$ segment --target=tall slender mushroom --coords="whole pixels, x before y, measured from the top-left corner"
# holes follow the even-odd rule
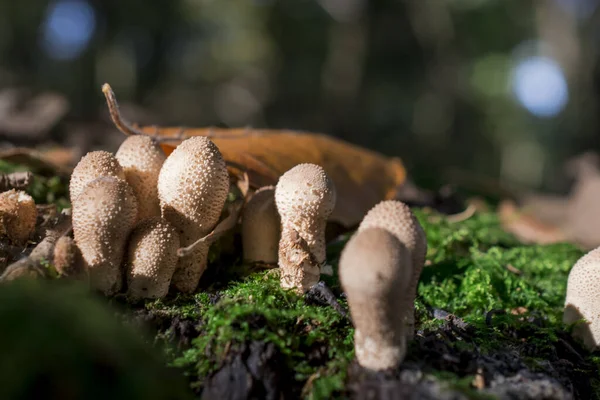
[[[301,292],[305,292],[313,285],[319,282],[321,268],[325,265],[326,257],[325,231],[327,220],[333,210],[336,200],[336,193],[334,185],[321,166],[306,163],[295,166],[280,177],[275,190],[275,198],[277,209],[281,218],[282,229],[279,247],[279,266],[281,270],[281,286],[285,288],[295,288]]]
[[[75,241],[80,250],[89,272],[91,286],[107,295],[113,294],[121,290],[123,277],[121,266],[128,237],[134,226],[137,214],[137,203],[132,189],[124,180],[113,177],[104,176],[94,180],[84,187],[82,192],[75,198],[72,209],[73,231]]]
[[[570,271],[567,284],[565,307],[563,318],[564,324],[570,324],[585,319],[584,323],[576,324],[573,330],[573,336],[581,339],[586,347],[592,351],[600,348],[600,247],[589,252],[579,259]]]
[[[157,183],[160,170],[166,158],[165,154],[157,143],[148,136],[134,135],[126,138],[119,148],[115,156],[119,163],[122,167],[127,181],[132,188],[136,196],[138,203],[138,220],[142,220],[146,218],[160,216],[160,208],[157,190]]]
[[[280,238],[280,220],[275,203],[275,186],[266,186],[256,190],[244,207],[242,217],[242,237],[243,257],[246,262],[260,262],[268,264],[276,264],[278,259],[278,245]]]
[[[69,186],[70,196],[71,201],[74,202],[76,198],[83,190],[86,185],[97,178],[104,176],[111,176],[116,178],[125,179],[125,174],[121,166],[113,154],[106,151],[93,151],[86,154],[75,167],[72,173]]]
[[[403,308],[405,307],[404,294],[409,285],[412,269],[409,251],[393,234],[383,228],[366,228],[356,233],[348,242],[342,252],[339,264],[340,281],[346,294],[355,330],[354,341],[356,356],[359,364],[366,368],[374,370],[382,370],[395,367],[403,360],[406,350],[406,339]]]
[[[169,156],[164,163],[158,178],[158,194],[160,201],[162,215],[179,233],[181,246],[188,246],[210,233],[218,221],[229,191],[229,178],[225,162],[217,147],[208,138],[199,136],[184,140]],[[191,253],[179,258],[171,283],[179,292],[190,293],[196,289],[200,278],[206,268],[208,251],[210,243],[202,243],[194,247]]]
[[[406,310],[407,334],[408,339],[412,339],[414,335],[414,303],[416,296],[418,283],[422,269],[424,265],[427,249],[427,243],[425,234],[417,219],[406,204],[395,200],[381,201],[366,214],[358,228],[359,231],[369,228],[374,227],[384,228],[396,236],[407,248],[411,254],[411,258],[413,267],[412,277],[406,293],[405,302],[406,300],[407,306],[403,308]]]

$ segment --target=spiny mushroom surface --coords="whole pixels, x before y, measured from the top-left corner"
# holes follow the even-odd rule
[[[382,370],[396,367],[404,358],[406,350],[406,339],[403,308],[407,306],[404,300],[404,293],[408,288],[412,271],[410,253],[404,245],[389,231],[379,228],[367,228],[356,233],[347,243],[341,254],[339,265],[339,275],[341,284],[346,294],[355,330],[354,339],[356,357],[360,365],[371,370]]]
[[[57,241],[55,245],[53,257],[53,264],[57,272],[62,276],[73,278],[80,278],[84,276],[85,272],[85,265],[81,253],[74,240],[74,239],[68,236],[62,236]]]
[[[18,191],[14,189],[0,193],[0,235],[6,236],[13,242],[20,245],[24,245],[33,233],[35,229],[37,214],[36,206],[33,198],[23,191]]]
[[[570,324],[585,318],[586,322],[576,324],[573,331],[573,336],[581,339],[586,347],[592,351],[600,348],[600,248],[596,248],[580,258],[570,271],[568,278],[563,323]]]
[[[336,193],[334,185],[321,166],[306,163],[298,165],[289,170],[280,177],[275,190],[275,200],[277,209],[281,219],[282,230],[279,246],[279,266],[281,270],[281,285],[285,288],[294,288],[303,293],[319,281],[320,271],[326,260],[325,228],[328,218],[333,210],[336,200]],[[284,253],[290,248],[294,248],[294,244],[288,241],[295,241],[294,230],[306,242],[311,256],[316,262],[317,270],[313,267],[307,270],[305,262],[293,262],[298,257],[290,257]]]
[[[95,179],[87,185],[73,203],[72,211],[73,231],[75,241],[81,252],[89,272],[91,286],[107,295],[113,294],[121,290],[123,277],[121,266],[128,237],[134,226],[137,214],[137,204],[133,191],[126,181],[113,177],[105,177]]]
[[[410,209],[405,203],[395,200],[381,201],[366,214],[358,228],[359,231],[374,227],[384,228],[396,236],[399,241],[405,245],[411,255],[412,267],[412,276],[407,290],[405,294],[405,299],[407,306],[403,307],[406,311],[406,317],[407,327],[406,334],[410,340],[414,335],[414,301],[416,297],[419,279],[424,265],[427,249],[427,242],[425,234],[420,224]]]
[[[177,252],[180,242],[177,230],[164,220],[156,217],[141,221],[131,235],[128,248],[127,267],[128,296],[133,299],[160,298],[167,295],[173,273],[177,264]]]
[[[86,154],[79,162],[74,169],[72,173],[69,185],[70,197],[72,203],[83,190],[86,185],[97,178],[104,176],[109,176],[122,179],[125,179],[125,174],[121,166],[113,154],[106,151],[93,151]]]
[[[208,138],[199,136],[184,140],[169,156],[163,165],[158,178],[158,192],[162,215],[179,233],[181,247],[188,246],[210,233],[218,221],[229,191],[229,178],[225,162],[217,147]],[[176,289],[185,293],[193,292],[196,288],[200,278],[206,268],[209,243],[201,243],[189,254],[180,258],[171,282]]]
[[[278,259],[278,245],[280,238],[280,220],[275,203],[275,186],[265,186],[256,191],[244,207],[242,218],[242,235],[243,257],[245,261],[249,262],[277,263]]]
[[[166,158],[165,154],[157,143],[149,137],[140,135],[130,136],[122,143],[115,156],[124,171],[125,177],[135,194],[138,202],[138,221],[146,218],[160,216],[160,209],[157,190],[157,183],[160,170]]]

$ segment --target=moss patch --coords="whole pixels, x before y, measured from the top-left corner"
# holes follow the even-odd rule
[[[417,215],[427,234],[429,245],[427,266],[422,275],[417,302],[418,334],[410,349],[402,369],[418,364],[425,374],[454,390],[474,398],[490,397],[488,393],[475,387],[475,378],[486,357],[497,358],[509,351],[515,354],[516,370],[524,368],[532,372],[548,373],[547,361],[581,357],[575,376],[558,377],[565,380],[592,379],[591,387],[598,387],[597,374],[599,359],[586,352],[566,334],[561,319],[568,271],[583,252],[568,244],[545,246],[524,246],[502,230],[494,214],[481,214],[459,223],[450,223],[437,213],[418,211]],[[241,344],[256,341],[272,342],[281,353],[289,370],[293,372],[291,394],[313,399],[348,396],[349,372],[353,364],[352,327],[348,320],[327,306],[309,303],[301,296],[279,289],[278,277],[274,271],[245,274],[239,265],[214,277],[218,283],[193,296],[169,298],[144,304],[147,312],[167,314],[171,317],[195,321],[197,332],[188,347],[175,346],[168,328],[158,338],[166,344],[172,365],[184,368],[194,390],[200,392],[208,377],[223,366]],[[346,238],[331,245],[328,250],[329,258],[335,268]],[[429,349],[441,345],[444,351],[459,359],[458,363],[446,362]],[[334,276],[325,279],[346,310],[337,280]],[[494,377],[484,372],[488,380]]]

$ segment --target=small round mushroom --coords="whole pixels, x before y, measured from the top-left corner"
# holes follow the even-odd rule
[[[136,196],[138,203],[138,221],[147,218],[160,216],[160,209],[157,190],[157,183],[160,170],[166,158],[165,154],[157,143],[148,136],[137,135],[127,137],[118,150],[115,157],[123,168],[126,180],[132,188]]]
[[[412,269],[409,250],[391,233],[383,228],[368,228],[357,232],[347,243],[341,254],[339,265],[339,275],[341,284],[346,295],[355,329],[354,340],[356,357],[360,365],[371,370],[383,370],[396,367],[404,359],[406,348],[405,325],[402,310],[406,305],[403,296],[409,285]]]
[[[589,252],[578,260],[571,270],[568,277],[563,322],[569,324],[585,319],[585,322],[576,324],[572,333],[574,337],[581,339],[586,347],[592,351],[600,348],[600,247]]]
[[[336,193],[334,185],[321,166],[307,163],[295,166],[280,177],[275,190],[275,200],[277,209],[281,219],[282,230],[279,246],[279,265],[281,272],[281,286],[285,288],[295,288],[300,292],[305,292],[320,280],[320,269],[324,266],[326,259],[325,231],[327,220],[333,210],[336,200]],[[307,244],[311,257],[304,256],[300,257],[292,256],[285,253],[290,249],[297,248],[297,238],[293,231]],[[313,259],[317,264],[309,267],[306,259]]]
[[[427,243],[425,234],[417,219],[406,204],[395,200],[381,201],[366,214],[358,228],[359,231],[373,227],[378,227],[386,229],[393,234],[404,244],[411,254],[411,258],[413,267],[413,274],[410,283],[406,292],[406,316],[407,328],[406,332],[409,339],[412,339],[414,335],[414,302],[417,292],[418,283],[425,261],[427,249]]]
[[[61,236],[57,241],[55,245],[53,257],[53,264],[57,272],[62,276],[70,278],[77,278],[82,277],[85,273],[85,265],[81,253],[74,240],[74,239],[68,236]]]
[[[36,224],[37,215],[37,211],[35,203],[32,197],[23,191],[18,191],[14,189],[0,193],[0,235],[6,236],[14,243],[20,245],[24,245],[34,232]]]
[[[177,231],[165,220],[156,217],[142,220],[133,232],[129,241],[127,269],[128,295],[131,299],[161,298],[167,295],[172,276],[177,264],[177,252],[180,243]]]
[[[242,238],[243,256],[245,261],[253,263],[257,263],[276,264],[278,260],[278,245],[280,238],[280,221],[275,202],[275,186],[265,186],[256,191],[244,207],[242,218]]]
[[[188,246],[210,233],[218,221],[229,192],[229,178],[225,162],[217,147],[206,137],[198,136],[184,140],[169,156],[164,163],[158,178],[158,192],[162,215],[179,233],[181,247]],[[171,282],[172,286],[181,292],[188,293],[192,292],[197,288],[200,278],[207,266],[207,259],[210,243],[201,243],[189,254],[180,258]]]
[[[104,176],[111,176],[116,178],[125,179],[125,174],[121,166],[113,154],[106,151],[93,151],[86,154],[79,162],[74,169],[71,176],[69,187],[71,201],[74,202],[77,197],[83,190],[86,185],[97,178]]]
[[[121,267],[128,237],[134,226],[137,214],[137,204],[133,191],[126,181],[113,177],[104,176],[91,181],[76,198],[73,204],[72,210],[73,232],[76,243],[80,250],[89,272],[91,286],[107,295],[114,294],[121,289],[123,276]]]

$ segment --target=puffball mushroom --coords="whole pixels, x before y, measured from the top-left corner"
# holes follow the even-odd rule
[[[167,295],[171,279],[177,263],[177,252],[180,243],[178,233],[174,227],[164,220],[159,218],[150,218],[140,222],[131,235],[128,248],[127,269],[128,296],[133,299],[160,298]]]
[[[339,275],[341,284],[346,295],[355,329],[354,340],[356,357],[360,365],[371,370],[382,370],[396,367],[404,358],[406,351],[405,323],[403,309],[406,305],[403,295],[408,288],[412,271],[410,252],[393,234],[383,228],[366,228],[356,233],[347,243],[341,254],[339,265]]]
[[[427,242],[425,234],[417,219],[406,204],[395,200],[387,200],[379,203],[372,208],[365,216],[359,226],[358,231],[364,230],[368,228],[377,227],[385,229],[395,235],[399,241],[405,245],[411,255],[412,267],[412,277],[406,293],[405,301],[407,305],[404,309],[406,309],[407,335],[410,340],[414,335],[414,301],[416,297],[418,283],[425,260],[427,249]]]
[[[0,193],[0,234],[7,237],[16,244],[22,245],[26,243],[35,230],[37,215],[37,211],[35,203],[32,197],[23,191],[18,191],[14,189]]]
[[[56,242],[53,255],[53,264],[57,272],[61,275],[67,277],[72,277],[76,278],[82,276],[85,271],[85,265],[81,253],[74,240],[74,239],[68,236],[61,236]]]
[[[70,197],[72,203],[82,191],[87,184],[96,179],[103,176],[109,176],[125,180],[125,174],[121,166],[113,154],[106,151],[93,151],[86,154],[75,167],[72,173],[69,185]]]
[[[563,317],[563,323],[570,324],[585,318],[586,322],[574,325],[573,336],[581,339],[586,347],[592,351],[600,347],[600,246],[580,258],[570,271],[567,283],[565,306]]]
[[[148,136],[136,135],[128,137],[120,146],[115,156],[119,163],[122,167],[125,175],[126,180],[132,188],[138,202],[138,221],[150,217],[156,217],[160,216],[160,207],[158,198],[157,187],[158,176],[161,168],[166,158],[165,154],[157,143]]]
[[[229,191],[229,178],[225,162],[216,145],[206,137],[197,136],[184,140],[169,156],[164,163],[158,178],[158,192],[162,215],[179,233],[181,247],[188,246],[210,233],[218,221]],[[182,292],[189,293],[194,291],[207,265],[207,259],[210,243],[199,243],[190,254],[179,258],[171,283],[173,287]]]
[[[294,288],[303,293],[319,281],[320,271],[326,260],[326,254],[325,231],[327,220],[333,210],[336,200],[336,193],[334,185],[323,168],[317,165],[305,163],[296,166],[289,170],[280,177],[275,190],[275,200],[277,209],[281,218],[282,231],[279,246],[279,265],[281,272],[281,286],[285,288]],[[299,256],[288,253],[290,249],[298,249],[298,235],[307,244],[310,254]],[[310,265],[306,260],[313,258],[317,265]]]
[[[246,204],[243,211],[242,218],[242,237],[243,257],[245,261],[250,262],[277,263],[278,259],[278,245],[280,238],[280,221],[275,202],[275,186],[266,186],[257,190]]]
[[[73,232],[75,241],[80,250],[89,272],[91,286],[107,295],[115,294],[122,288],[122,274],[121,267],[128,237],[134,226],[137,214],[137,204],[133,191],[126,181],[113,177],[104,176],[94,180],[84,187],[83,191],[74,200],[72,210]]]

